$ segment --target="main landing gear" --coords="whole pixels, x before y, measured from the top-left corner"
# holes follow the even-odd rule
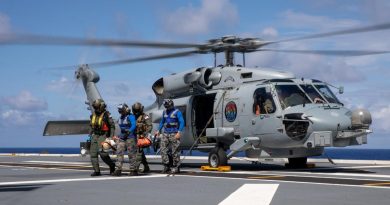
[[[227,165],[228,158],[227,157],[226,153],[222,147],[214,147],[210,152],[208,158],[208,162],[210,167],[217,168],[217,167]]]

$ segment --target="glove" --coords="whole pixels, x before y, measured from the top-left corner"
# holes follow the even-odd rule
[[[158,133],[160,132],[156,130],[154,134],[156,138],[157,137],[158,138],[160,133]]]
[[[180,140],[181,136],[181,133],[179,132],[177,132],[175,136],[176,141],[177,140]]]
[[[119,140],[119,137],[118,136],[114,136],[111,138],[115,141]]]

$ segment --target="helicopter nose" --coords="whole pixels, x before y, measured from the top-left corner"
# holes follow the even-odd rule
[[[307,113],[307,119],[311,122],[310,125],[309,129],[313,131],[332,131],[332,132],[350,129],[352,124],[351,117],[351,112],[348,110],[340,108],[341,109],[317,109]],[[303,118],[305,118],[305,114],[304,113]]]
[[[372,118],[370,113],[368,110],[360,108],[361,109],[354,110],[351,115],[352,124],[352,128],[355,129],[368,129],[369,127],[372,123]]]
[[[346,108],[340,107],[316,107],[307,107],[304,110],[300,109],[290,110],[290,112],[284,114],[283,122],[287,135],[292,139],[298,141],[302,140],[310,135],[314,132],[324,132],[322,131],[330,132],[332,136],[335,136],[338,131],[351,130],[352,124],[351,116],[352,112]]]

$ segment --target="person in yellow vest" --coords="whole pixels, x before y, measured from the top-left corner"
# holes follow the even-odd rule
[[[90,176],[100,176],[101,174],[99,164],[98,155],[100,155],[101,159],[109,166],[111,175],[115,169],[115,164],[111,159],[108,152],[103,148],[104,143],[107,143],[108,139],[112,138],[114,134],[115,126],[114,122],[110,115],[110,113],[106,110],[106,106],[105,102],[101,99],[97,99],[92,102],[92,107],[94,110],[93,114],[90,117],[90,125],[91,127],[90,132],[91,142],[90,151],[90,155],[92,166],[94,171]]]

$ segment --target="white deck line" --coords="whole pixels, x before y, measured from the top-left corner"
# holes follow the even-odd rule
[[[125,177],[127,176],[117,177],[97,177],[91,178],[93,177],[83,178],[63,179],[40,180],[24,181],[4,182],[0,182],[0,186],[14,185],[27,184],[35,184],[54,183],[66,182],[85,181],[94,181],[111,180],[115,180],[132,179],[147,178],[166,177],[166,175],[160,174],[156,175],[138,176],[131,176]],[[1,191],[1,186],[0,189]]]
[[[269,205],[271,202],[279,185],[280,184],[244,184],[238,189],[221,202],[220,201],[219,205],[236,205],[240,204],[251,205]]]

